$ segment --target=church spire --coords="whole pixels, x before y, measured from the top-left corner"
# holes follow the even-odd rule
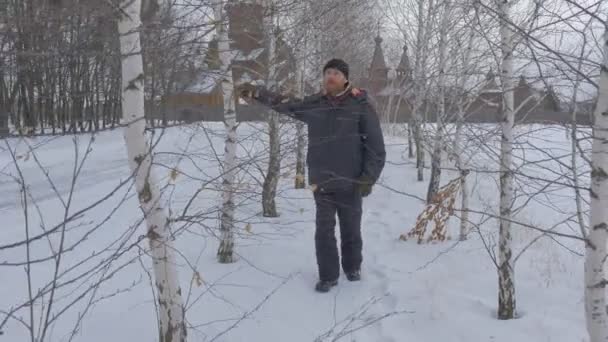
[[[379,34],[375,39],[375,46],[370,70],[373,75],[374,70],[375,71],[383,70],[387,69],[387,68],[382,47],[382,43],[383,39],[382,39]]]
[[[411,76],[411,68],[408,54],[408,50],[407,45],[404,45],[403,50],[403,51],[400,62],[397,68],[396,67],[397,76],[400,78],[408,77]]]
[[[381,90],[385,88],[388,82],[388,70],[384,56],[382,48],[382,39],[379,34],[375,39],[375,46],[371,64],[369,72],[370,88],[372,94],[374,95],[378,94]]]

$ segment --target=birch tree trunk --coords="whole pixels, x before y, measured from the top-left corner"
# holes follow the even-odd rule
[[[460,219],[459,240],[463,241],[467,240],[469,229],[469,191],[467,179],[469,172],[467,165],[464,162],[462,156],[462,149],[461,144],[462,130],[464,119],[460,116],[457,123],[455,143],[456,166],[460,173],[461,209]],[[460,114],[462,117],[462,112]]]
[[[413,143],[414,145],[413,138],[413,130],[412,126],[413,124],[413,120],[410,120],[408,123],[408,158],[413,159],[414,157],[414,152]]]
[[[431,174],[427,194],[427,203],[432,203],[439,189],[441,178],[441,164],[443,141],[444,121],[446,117],[445,88],[445,71],[447,63],[447,40],[450,11],[451,11],[451,0],[444,0],[444,4],[442,21],[440,30],[439,47],[440,50],[438,83],[439,91],[439,111],[436,122],[437,128],[435,137],[433,153],[431,157]]]
[[[147,225],[147,236],[149,241],[158,300],[159,320],[159,342],[186,342],[186,331],[183,302],[176,264],[176,259],[170,233],[170,225],[166,208],[162,205],[158,183],[151,171],[152,162],[151,149],[145,134],[144,103],[144,78],[140,39],[141,20],[140,16],[141,0],[126,0],[121,3],[122,11],[118,26],[122,64],[122,114],[126,127],[124,134],[130,168],[135,176],[135,182],[139,200]]]
[[[572,92],[571,107],[571,115],[572,125],[570,134],[571,146],[571,161],[573,184],[577,214],[577,219],[582,238],[587,238],[586,228],[586,224],[584,216],[583,200],[581,190],[578,169],[579,169],[577,160],[578,156],[578,109],[578,94],[582,79],[581,75],[577,74]],[[583,34],[583,40],[577,68],[578,70],[582,70],[587,44],[586,34]],[[591,19],[585,27],[585,31],[592,22]]]
[[[499,238],[498,275],[498,318],[503,320],[515,318],[516,304],[514,278],[514,266],[512,254],[511,218],[512,214],[513,190],[512,152],[513,148],[514,104],[514,92],[512,83],[513,75],[513,32],[509,26],[510,20],[510,4],[508,0],[501,0],[500,7],[500,30],[502,55],[501,68],[501,82],[503,90],[502,136],[501,149],[500,178],[500,215]]]
[[[605,27],[603,53],[603,62],[600,75],[598,101],[594,113],[593,136],[592,152],[590,206],[590,228],[585,252],[585,306],[587,327],[591,342],[608,341],[608,320],[606,306],[606,272],[604,266],[607,255],[608,233],[608,119],[608,27]]]
[[[296,124],[297,144],[296,149],[296,168],[295,189],[302,189],[306,188],[305,167],[305,154],[306,142],[304,122],[298,121]],[[300,98],[304,98],[304,65],[299,69],[297,77],[298,97]]]
[[[459,102],[458,107],[458,114],[456,126],[455,141],[454,147],[455,161],[456,166],[460,173],[461,181],[460,180],[461,196],[461,208],[459,241],[466,241],[469,230],[469,191],[467,177],[469,173],[468,162],[464,160],[463,151],[462,134],[462,130],[465,123],[465,116],[466,106],[464,102]],[[476,29],[472,25],[469,29],[469,35],[465,53],[463,59],[462,74],[460,75],[459,88],[464,91],[468,78],[471,73],[470,68],[470,57],[472,53]],[[460,98],[466,99],[464,93]],[[477,2],[474,6],[477,13]]]
[[[216,25],[216,32],[218,39],[218,45],[222,79],[221,84],[223,96],[224,120],[226,131],[223,170],[222,197],[222,203],[220,223],[220,245],[217,254],[218,261],[221,263],[231,263],[235,261],[233,253],[234,245],[234,217],[235,213],[234,192],[234,185],[236,173],[237,124],[235,107],[234,88],[231,65],[231,56],[227,26],[221,1],[214,6]]]
[[[280,174],[280,146],[279,123],[279,114],[272,110],[269,114],[268,124],[269,132],[269,159],[267,172],[264,180],[262,197],[263,215],[265,217],[278,217],[275,198]]]
[[[268,168],[264,179],[262,197],[263,217],[277,217],[279,216],[277,211],[275,197],[280,174],[280,149],[279,114],[274,111],[271,111],[268,118],[269,138],[269,157]],[[276,41],[276,37],[274,33],[274,27],[273,5],[271,0],[265,1],[266,7],[271,13],[264,18],[264,23],[268,44],[268,88],[277,91],[277,82],[276,62],[277,64]]]
[[[423,65],[422,60],[424,57],[422,52],[423,48],[425,31],[424,18],[424,5],[427,0],[418,0],[418,6],[417,39],[415,53],[414,80],[414,96],[412,114],[414,126],[413,127],[413,135],[416,147],[416,156],[417,178],[419,182],[424,181],[424,152],[420,112],[422,104],[423,90],[422,82],[424,82],[422,69]]]

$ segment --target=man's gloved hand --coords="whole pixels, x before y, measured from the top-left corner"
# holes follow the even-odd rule
[[[372,191],[374,183],[374,182],[366,176],[361,176],[357,181],[358,190],[362,197],[366,197],[370,195]]]

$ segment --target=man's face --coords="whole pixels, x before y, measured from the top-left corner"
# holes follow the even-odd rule
[[[324,87],[327,92],[331,94],[336,94],[343,90],[347,81],[343,73],[336,69],[332,68],[328,68],[324,73]]]

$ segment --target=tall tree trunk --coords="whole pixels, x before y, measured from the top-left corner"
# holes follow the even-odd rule
[[[457,121],[456,128],[454,148],[455,161],[456,167],[460,173],[461,206],[460,219],[459,240],[464,242],[467,238],[469,230],[469,194],[470,192],[468,186],[467,177],[469,172],[467,164],[464,160],[463,156],[462,139],[462,131],[464,123],[464,106],[460,105]],[[465,68],[466,71],[469,68]]]
[[[306,143],[305,130],[305,126],[303,122],[298,121],[296,124],[297,144],[296,149],[296,166],[295,189],[302,189],[306,188],[305,165],[305,160],[306,158],[305,153]],[[304,95],[304,66],[299,68],[298,75],[297,83],[298,91],[298,96],[303,99]]]
[[[5,82],[4,67],[3,59],[0,57],[0,138],[6,137],[9,133],[8,124],[8,114],[10,110],[9,101],[9,91],[7,83]]]
[[[608,341],[608,320],[606,294],[606,287],[607,283],[605,265],[607,256],[608,232],[608,109],[608,25],[604,31],[603,61],[600,72],[598,101],[594,113],[593,136],[592,152],[590,206],[590,227],[585,252],[585,306],[587,327],[591,342]]]
[[[273,111],[269,115],[268,123],[269,133],[269,159],[267,172],[264,180],[262,197],[263,215],[265,217],[278,217],[275,198],[280,174],[280,145],[279,122],[279,114]]]
[[[582,80],[582,76],[577,74],[572,92],[571,107],[571,115],[572,125],[570,134],[571,146],[571,161],[573,184],[573,189],[575,197],[578,224],[581,231],[581,236],[587,238],[586,229],[586,224],[584,215],[583,200],[582,196],[578,170],[578,162],[577,160],[579,155],[578,146],[578,110],[578,94]],[[581,50],[577,67],[577,70],[582,70],[583,64],[585,60],[585,52],[587,45],[587,37],[585,33],[582,33],[583,41],[581,45]],[[585,32],[591,24],[593,20],[589,20],[583,32]]]
[[[413,124],[413,120],[410,120],[407,125],[408,129],[408,158],[413,159],[414,157],[414,149],[413,134],[413,130],[412,126]]]
[[[511,5],[508,0],[502,0],[500,7],[501,18],[500,23],[501,48],[502,52],[501,70],[503,93],[502,133],[500,173],[500,214],[498,272],[498,319],[514,319],[516,312],[516,306],[514,268],[514,262],[512,252],[511,220],[512,216],[513,188],[514,179],[512,168],[514,114],[514,92],[512,83],[513,75],[513,32],[509,26],[511,21],[510,15]]]
[[[263,217],[277,217],[279,216],[277,211],[275,197],[280,174],[280,126],[278,113],[272,111],[268,118],[269,140],[269,162],[263,185],[262,199],[263,213]],[[273,90],[278,90],[277,73],[276,66],[277,62],[276,43],[276,39],[274,27],[273,5],[272,0],[265,0],[266,8],[270,11],[270,15],[265,15],[264,22],[268,44],[268,69],[267,83],[269,88]]]
[[[443,7],[443,16],[440,30],[439,47],[440,50],[438,83],[439,91],[439,111],[436,122],[436,131],[433,152],[431,158],[431,174],[427,194],[427,203],[432,203],[439,189],[441,178],[441,162],[443,146],[444,124],[444,120],[446,120],[445,81],[445,71],[447,64],[447,40],[448,30],[451,8],[451,0],[444,0]]]
[[[122,64],[122,111],[126,126],[124,133],[130,167],[135,176],[135,182],[139,200],[147,225],[147,236],[149,241],[158,300],[159,320],[159,342],[186,342],[186,331],[182,291],[179,285],[175,254],[170,231],[170,222],[166,208],[162,206],[160,191],[157,180],[151,171],[152,161],[151,149],[145,134],[144,103],[144,78],[140,39],[141,20],[140,16],[141,0],[125,0],[121,2],[122,11],[118,26]]]
[[[424,79],[422,70],[424,66],[423,59],[423,45],[428,43],[424,41],[425,35],[424,11],[427,0],[418,0],[418,11],[416,47],[414,73],[414,96],[412,112],[414,126],[413,129],[413,134],[416,147],[416,164],[418,181],[424,181],[424,168],[425,164],[424,159],[424,153],[422,127],[420,113],[422,105],[424,87],[423,86]]]
[[[468,164],[468,159],[466,162],[463,155],[462,129],[465,123],[465,113],[467,105],[466,100],[467,96],[463,93],[460,97],[462,100],[458,102],[458,111],[455,136],[454,148],[455,162],[456,166],[460,173],[461,205],[459,237],[460,242],[466,240],[469,232],[469,198],[470,191],[468,186],[467,177],[469,173]],[[470,58],[472,53],[476,31],[472,20],[469,29],[469,35],[465,53],[463,57],[463,63],[462,72],[459,77],[459,89],[464,92],[465,87],[471,73],[470,66]],[[474,3],[474,13],[477,13],[478,4]]]
[[[233,78],[231,64],[231,56],[227,25],[227,18],[224,17],[224,10],[222,7],[222,1],[215,5],[216,31],[218,42],[219,56],[221,63],[222,86],[224,113],[224,121],[226,129],[225,148],[223,171],[222,202],[220,226],[220,245],[217,254],[219,263],[231,263],[235,261],[233,253],[234,245],[234,217],[235,213],[234,192],[234,184],[236,173],[237,124],[236,117]]]

